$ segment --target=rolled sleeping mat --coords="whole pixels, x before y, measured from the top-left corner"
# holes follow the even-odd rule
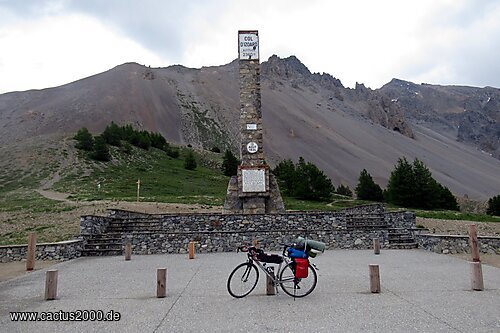
[[[309,252],[310,249],[316,250],[322,253],[325,251],[326,245],[325,243],[318,241],[307,239],[307,247],[306,251]],[[306,242],[305,238],[298,236],[295,242],[298,245],[297,248],[304,247],[304,246]]]

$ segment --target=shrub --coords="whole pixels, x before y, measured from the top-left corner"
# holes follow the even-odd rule
[[[111,160],[111,156],[109,152],[109,149],[104,138],[102,136],[98,136],[95,138],[94,149],[94,150],[91,155],[91,158],[95,160],[102,161],[109,161]]]
[[[224,175],[229,176],[229,177],[237,174],[237,170],[239,163],[238,159],[236,157],[230,150],[226,150],[224,155],[222,164],[221,168],[224,174]]]
[[[340,184],[336,191],[337,194],[346,196],[351,197],[352,197],[353,194],[349,186],[345,186],[342,184]]]
[[[94,141],[93,137],[90,133],[87,128],[84,127],[80,129],[74,137],[75,140],[77,140],[76,147],[77,149],[81,149],[87,151],[93,151]]]
[[[111,122],[111,124],[106,127],[104,131],[101,135],[104,139],[106,143],[110,145],[119,147],[121,144],[122,134],[122,130],[118,125],[113,122]]]
[[[188,170],[195,170],[197,166],[196,160],[192,151],[189,151],[187,155],[186,156],[184,164],[184,168]]]

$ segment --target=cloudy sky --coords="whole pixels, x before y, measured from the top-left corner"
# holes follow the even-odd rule
[[[237,57],[237,29],[259,29],[261,62],[274,54],[282,57],[295,55],[313,72],[327,72],[340,79],[345,86],[353,87],[358,81],[375,90],[395,77],[419,83],[453,84],[500,87],[500,1],[490,0],[341,0],[245,0],[0,0],[0,93],[17,90],[36,89],[60,85],[104,71],[122,63],[132,61],[158,68],[178,63],[190,67],[226,64]]]

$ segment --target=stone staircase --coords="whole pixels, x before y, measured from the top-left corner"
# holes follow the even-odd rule
[[[346,224],[347,230],[370,230],[387,229],[388,226],[384,219],[383,215],[346,215]]]
[[[414,237],[412,232],[406,229],[402,228],[389,228],[388,230],[389,248],[394,249],[412,249],[417,248],[417,244]]]
[[[86,243],[84,247],[81,252],[81,256],[106,256],[121,255],[123,251],[122,248],[122,240],[120,234],[104,233],[106,234],[100,234],[94,235],[90,238],[88,238]]]
[[[123,244],[123,235],[137,232],[142,233],[152,233],[161,231],[161,222],[158,220],[147,218],[131,218],[123,219],[114,217],[106,228],[105,232],[101,234],[96,234],[86,239],[87,241],[82,251],[82,256],[109,256],[122,255],[124,247]]]

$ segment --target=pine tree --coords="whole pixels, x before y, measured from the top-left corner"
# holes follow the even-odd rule
[[[137,146],[140,148],[147,150],[149,150],[149,149],[151,145],[151,140],[149,132],[145,131],[141,131],[138,135],[138,139]]]
[[[295,195],[299,198],[309,200],[325,200],[330,199],[334,189],[330,179],[315,165],[309,162],[307,164],[301,156],[296,170],[297,174],[296,191]]]
[[[184,168],[188,170],[195,170],[197,166],[196,160],[192,151],[189,151],[187,155],[186,156],[184,164]]]
[[[355,189],[356,197],[360,200],[364,200],[382,202],[384,198],[383,197],[383,193],[381,187],[375,183],[371,175],[366,171],[368,170],[364,169],[360,173],[360,175],[358,179],[358,183]]]
[[[412,166],[404,157],[399,159],[395,168],[391,173],[387,187],[387,201],[396,205],[406,207],[414,207],[413,198],[415,187],[415,179]]]
[[[423,162],[417,159],[415,159],[413,163],[413,174],[414,178],[412,206],[417,208],[430,209],[435,208],[439,206],[438,200],[441,190],[438,185],[438,184],[434,179],[429,169],[425,166]]]
[[[336,192],[337,194],[346,196],[351,197],[352,197],[353,194],[349,186],[345,186],[342,184],[340,184],[337,189]]]
[[[122,130],[118,125],[113,122],[111,122],[111,124],[107,126],[101,136],[103,137],[106,143],[110,145],[119,147],[121,144],[122,134]]]
[[[108,146],[107,145],[105,140],[102,136],[98,136],[95,138],[94,149],[94,150],[92,154],[91,153],[91,158],[100,161],[110,161],[111,157]]]
[[[151,145],[152,147],[160,149],[164,149],[164,148],[167,143],[166,139],[159,133],[150,133],[150,137]]]
[[[500,194],[489,199],[488,202],[487,214],[490,215],[500,216]]]
[[[87,128],[83,127],[77,133],[74,137],[74,139],[78,141],[76,145],[76,149],[81,149],[87,151],[92,151],[94,145],[94,141],[93,137],[90,133]]]
[[[436,182],[437,193],[437,197],[435,205],[435,208],[451,210],[459,211],[459,206],[455,198],[449,189]]]
[[[285,195],[290,196],[295,196],[295,190],[297,179],[297,175],[295,166],[292,160],[288,159],[284,160],[277,164],[272,173],[276,176],[280,190],[284,192]]]
[[[224,175],[229,176],[229,177],[237,174],[237,170],[239,163],[238,159],[236,157],[230,150],[226,150],[223,159],[222,166],[221,168],[224,174]]]

